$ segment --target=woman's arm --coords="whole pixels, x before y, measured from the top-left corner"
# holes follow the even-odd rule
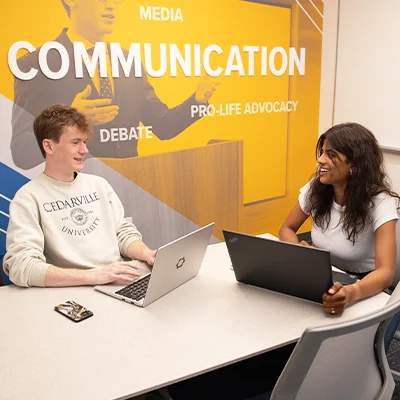
[[[309,216],[303,212],[298,201],[291,211],[280,229],[279,234],[279,239],[282,241],[299,244],[299,241],[296,234],[298,230],[308,218]]]
[[[357,283],[343,287],[338,281],[333,286],[328,292],[323,295],[324,311],[330,314],[339,314],[343,313],[345,306],[355,301],[371,296],[380,292],[389,287],[392,283],[395,272],[396,250],[396,224],[397,220],[392,220],[385,223],[375,230],[375,270],[370,273]]]

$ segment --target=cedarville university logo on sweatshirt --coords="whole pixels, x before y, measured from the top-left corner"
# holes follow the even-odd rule
[[[93,214],[93,210],[85,211],[82,207],[83,205],[87,205],[100,200],[100,198],[97,192],[93,192],[85,195],[78,196],[63,200],[55,200],[57,201],[43,203],[43,209],[48,213],[62,211],[62,220],[65,225],[62,226],[62,232],[74,236],[85,236],[93,232],[98,225],[100,220],[98,217],[90,218],[91,214]],[[68,221],[72,221],[74,225],[68,226],[69,225]],[[65,215],[65,211],[69,211],[67,215]],[[75,229],[78,227],[82,227],[82,229]],[[90,223],[89,227],[86,225]]]

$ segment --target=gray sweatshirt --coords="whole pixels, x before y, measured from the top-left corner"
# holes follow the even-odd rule
[[[47,269],[51,265],[63,268],[77,268],[82,269],[103,267],[113,262],[123,261],[128,247],[134,240],[141,240],[141,235],[133,224],[124,220],[124,209],[118,197],[105,179],[92,175],[80,173],[73,182],[62,182],[54,180],[42,174],[25,185],[17,192],[10,206],[10,218],[6,240],[7,253],[4,258],[4,269],[14,284],[21,286],[44,286]]]

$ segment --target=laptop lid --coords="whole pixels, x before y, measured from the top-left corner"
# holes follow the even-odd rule
[[[329,251],[252,236],[235,232],[223,230],[224,236],[236,278],[240,282],[298,297],[315,302],[322,303],[322,294],[328,290],[333,285],[332,278],[332,271]]]
[[[126,297],[117,293],[121,289],[129,285],[116,282],[104,285],[96,285],[94,289],[108,295],[127,302],[143,307],[153,302],[181,285],[197,275],[199,271],[214,227],[214,223],[210,224],[173,241],[163,246],[158,249],[153,267],[149,267],[146,263],[138,261],[134,261],[139,268],[143,279],[150,274],[150,280],[147,289],[145,297],[138,301]]]
[[[214,222],[161,247],[157,251],[157,252],[147,292],[144,301],[144,306],[149,304],[168,293],[189,280],[198,274],[208,245],[214,228]]]

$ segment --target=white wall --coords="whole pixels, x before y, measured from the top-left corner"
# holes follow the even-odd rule
[[[400,193],[400,154],[391,153],[387,152],[384,152],[384,155],[386,166],[388,173],[393,185],[393,189],[398,193]]]
[[[338,35],[339,0],[330,0],[324,2],[324,20],[323,29],[321,82],[320,101],[319,135],[323,133],[333,125],[335,92],[336,72],[337,41]]]
[[[334,124],[335,105],[336,79],[336,63],[338,48],[340,49],[340,41],[338,42],[338,31],[340,24],[339,15],[340,3],[347,0],[330,0],[324,2],[324,29],[322,59],[321,94],[320,105],[320,112],[319,133],[321,134]],[[384,157],[387,171],[392,182],[394,190],[400,193],[400,153],[393,153],[384,151]],[[390,0],[380,0],[379,5],[377,3],[373,6],[368,2],[364,2],[362,8],[364,13],[369,13],[374,14],[375,8],[385,2]],[[354,10],[350,10],[354,13],[354,20],[353,32],[357,32],[357,15],[360,9],[354,1]],[[342,34],[340,40],[346,40]],[[398,49],[393,49],[393,51],[398,51]]]

